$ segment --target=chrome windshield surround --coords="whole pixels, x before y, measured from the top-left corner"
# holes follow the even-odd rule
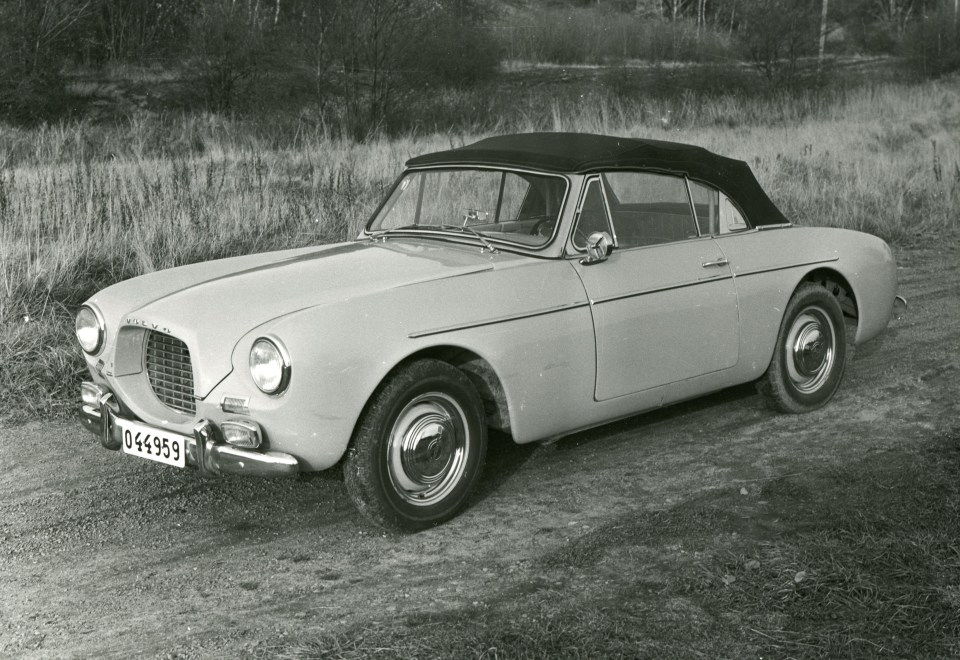
[[[560,206],[556,215],[557,220],[550,237],[540,245],[533,245],[512,241],[501,237],[510,234],[482,234],[486,240],[497,244],[505,249],[526,253],[545,251],[553,246],[557,238],[560,227],[563,223],[571,188],[571,179],[569,174],[518,167],[482,165],[464,163],[406,168],[396,179],[365,224],[360,237],[367,239],[385,238],[389,235],[420,236],[461,239],[470,237],[470,233],[456,232],[439,228],[435,230],[404,228],[371,231],[370,227],[379,216],[394,193],[408,175],[417,172],[471,170],[523,174],[562,179],[565,185]]]

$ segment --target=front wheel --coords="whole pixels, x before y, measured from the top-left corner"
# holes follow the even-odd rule
[[[812,411],[826,404],[834,395],[840,384],[845,366],[846,352],[845,325],[841,308],[836,298],[823,288],[814,284],[803,284],[789,301],[781,324],[773,357],[770,365],[757,386],[774,408],[783,412],[796,413]]]
[[[404,531],[416,531],[450,519],[463,508],[483,468],[487,441],[482,402],[475,388],[463,372],[444,362],[426,359],[402,366],[377,389],[361,417],[344,462],[344,479],[349,494],[360,512],[378,525]]]

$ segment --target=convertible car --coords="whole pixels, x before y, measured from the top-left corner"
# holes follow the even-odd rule
[[[870,340],[885,328],[895,307],[896,271],[890,248],[879,238],[852,231],[794,226],[771,202],[746,164],[687,144],[582,134],[546,133],[491,137],[467,146],[412,158],[357,240],[346,243],[235,257],[149,274],[106,288],[84,304],[76,318],[76,331],[91,377],[82,386],[82,419],[106,448],[176,467],[192,466],[207,474],[283,475],[342,466],[346,488],[360,512],[379,525],[413,531],[448,520],[465,506],[483,468],[489,427],[510,435],[518,444],[547,440],[752,380],[775,408],[798,414],[827,404],[841,383],[849,345]]]

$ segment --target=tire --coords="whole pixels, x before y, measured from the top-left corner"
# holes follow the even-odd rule
[[[758,383],[758,388],[773,408],[785,413],[803,413],[822,407],[833,397],[841,382],[845,365],[847,344],[845,322],[841,308],[836,298],[821,286],[807,283],[799,287],[787,305],[777,338],[774,355],[766,372]]]
[[[360,513],[376,524],[398,531],[415,531],[439,524],[455,516],[465,505],[482,471],[487,447],[487,431],[484,422],[482,402],[475,388],[463,372],[440,360],[424,359],[400,367],[378,387],[360,418],[344,462],[344,481],[349,494]]]

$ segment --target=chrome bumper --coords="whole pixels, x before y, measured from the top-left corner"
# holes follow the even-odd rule
[[[270,451],[262,452],[243,449],[218,441],[215,425],[206,420],[201,420],[194,426],[192,438],[187,439],[186,464],[199,469],[202,474],[211,475],[239,474],[266,477],[289,475],[299,472],[299,465],[296,458],[286,453]],[[118,451],[122,444],[120,429],[113,420],[120,415],[120,410],[113,394],[100,387],[103,391],[96,404],[83,404],[81,411],[81,419],[85,427],[96,434],[105,448]]]
[[[892,314],[892,318],[898,320],[902,319],[906,312],[907,306],[907,300],[902,296],[896,294],[894,301]]]

